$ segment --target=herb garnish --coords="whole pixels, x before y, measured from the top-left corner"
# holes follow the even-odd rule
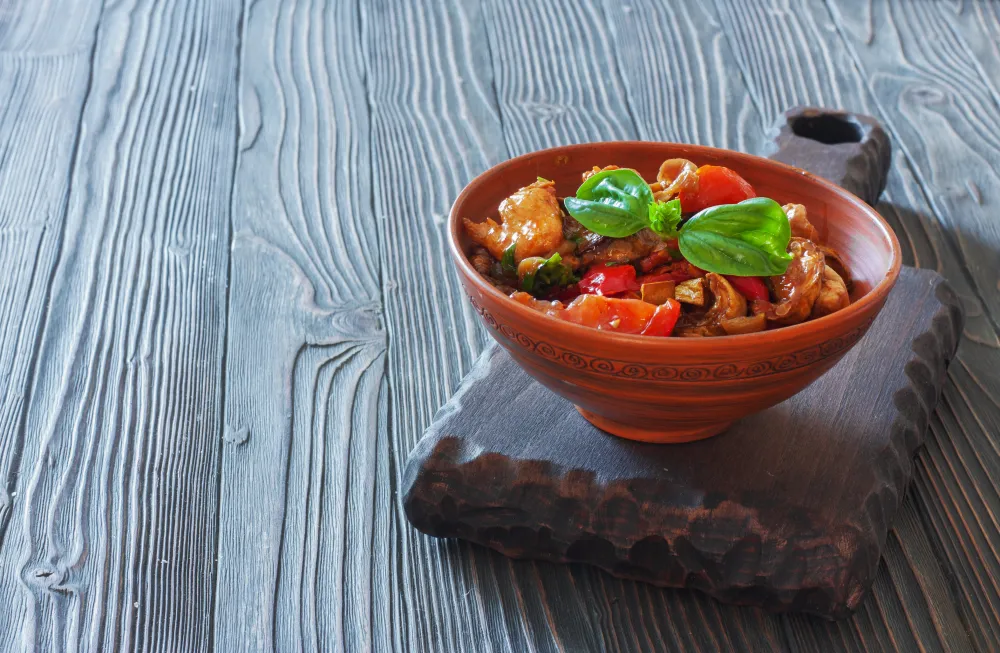
[[[666,239],[677,238],[682,255],[692,264],[706,271],[737,276],[766,276],[784,273],[792,257],[787,251],[790,235],[788,219],[780,205],[768,198],[754,198],[735,204],[710,207],[698,213],[681,226],[681,207],[678,198],[667,202],[655,202],[649,185],[632,169],[603,170],[587,179],[579,188],[575,197],[565,199],[564,204],[568,212],[586,228],[600,235],[615,238],[627,237],[647,227]]]

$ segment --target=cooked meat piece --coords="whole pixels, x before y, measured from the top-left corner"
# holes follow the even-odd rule
[[[555,193],[555,183],[545,180],[540,180],[519,190],[502,202],[499,209],[501,225],[489,218],[479,224],[467,218],[463,219],[467,232],[474,242],[485,247],[497,260],[501,259],[505,250],[516,241],[515,260],[519,262],[528,257],[546,255],[559,247],[563,240],[561,211]]]
[[[668,243],[664,242],[661,246],[656,246],[651,253],[639,260],[638,265],[640,270],[645,273],[649,273],[659,267],[672,262],[673,258]],[[678,246],[673,242],[674,250]]]
[[[734,335],[751,333],[763,331],[767,328],[766,316],[762,314],[740,317],[723,320],[719,323],[727,335]]]
[[[811,312],[811,317],[815,318],[830,314],[848,306],[850,302],[848,291],[842,278],[831,266],[825,266],[823,273],[823,282],[817,298]]]
[[[484,276],[490,276],[492,271],[495,260],[485,248],[478,246],[473,249],[469,256],[469,260],[478,273]]]
[[[563,211],[562,219],[563,221],[563,236],[565,241],[573,245],[573,249],[578,252],[583,252],[592,248],[604,240],[605,237],[593,232],[588,229],[566,212]]]
[[[689,192],[694,192],[698,188],[697,166],[689,160],[679,158],[666,160],[662,163],[657,175],[657,182],[651,185],[655,201],[667,201],[673,198],[683,190]]]
[[[707,319],[716,323],[723,319],[729,319],[747,316],[747,306],[745,298],[733,287],[725,277],[715,273],[707,273],[706,278],[713,296],[713,303],[706,315]]]
[[[812,241],[794,236],[790,242],[788,251],[792,254],[793,258],[784,274],[771,277],[772,293],[778,300],[774,303],[763,301],[755,301],[752,308],[754,313],[764,313],[769,321],[786,326],[802,322],[809,318],[823,283],[825,265],[822,254]]]
[[[832,248],[821,245],[817,245],[818,250],[823,253],[826,266],[832,268],[841,278],[848,292],[853,291],[853,281],[848,268],[838,252]]]
[[[606,239],[598,245],[580,256],[581,265],[588,266],[596,264],[613,263],[619,264],[631,262],[646,256],[658,246],[662,245],[664,241],[649,229],[643,229],[631,236],[619,239]]]
[[[514,292],[515,288],[508,284],[508,280],[501,278],[500,267],[498,263],[485,248],[477,246],[473,250],[469,255],[469,259],[474,268],[495,287],[506,295]]]
[[[607,170],[616,170],[621,169],[616,165],[609,165],[602,168],[597,167],[599,166],[593,166],[591,170],[585,171],[582,175],[582,181],[585,181],[591,177],[599,172]]]
[[[705,283],[704,278],[700,277],[679,283],[675,287],[675,299],[683,303],[699,307],[705,306]]]
[[[819,241],[819,235],[817,229],[808,221],[806,213],[806,208],[800,204],[789,203],[782,207],[788,218],[792,237],[804,238],[813,241],[814,243]]]
[[[747,311],[746,299],[722,276],[714,273],[708,273],[705,278],[713,295],[713,305],[701,316],[691,315],[684,325],[680,324],[675,328],[675,334],[681,336],[712,336],[723,335],[727,333],[723,326],[723,322],[746,317]]]

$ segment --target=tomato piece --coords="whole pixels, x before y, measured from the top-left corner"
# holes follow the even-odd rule
[[[765,301],[769,300],[769,292],[767,287],[761,277],[745,277],[725,275],[725,277],[736,290],[748,300],[753,301],[761,300]]]
[[[630,265],[623,265],[610,267],[602,265],[595,265],[590,268],[580,281],[578,286],[581,293],[608,296],[612,296],[631,291],[638,291],[641,287],[637,282],[635,269]]]
[[[670,336],[679,317],[681,312],[681,308],[680,303],[669,298],[664,304],[657,306],[652,318],[641,332],[641,335],[657,336],[662,337]]]
[[[625,299],[606,297],[594,294],[582,294],[566,306],[559,302],[539,300],[524,292],[516,292],[511,295],[511,299],[552,317],[596,329],[628,334],[639,334],[665,336],[670,334],[680,313],[680,305],[672,299],[660,307],[637,299]]]
[[[634,299],[621,299],[592,295],[582,295],[567,306],[560,317],[565,320],[593,328],[630,334],[640,334],[651,320],[655,312],[656,306]]]
[[[723,166],[705,165],[697,169],[698,185],[697,190],[693,192],[681,190],[679,197],[683,212],[688,213],[697,212],[709,207],[727,204],[734,204],[757,196],[750,184],[734,171]]]

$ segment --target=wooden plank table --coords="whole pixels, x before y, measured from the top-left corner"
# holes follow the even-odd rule
[[[0,15],[0,379],[0,650],[368,650],[439,651],[853,650],[994,651],[1000,647],[1000,2],[719,0],[701,3],[642,0],[309,0],[115,0],[4,2]],[[444,254],[445,217],[452,200],[473,175],[511,156],[558,143],[627,138],[692,142],[757,152],[775,115],[796,103],[841,107],[878,116],[894,137],[895,167],[880,209],[899,234],[907,263],[943,272],[969,313],[964,338],[871,595],[854,619],[834,623],[725,606],[697,594],[625,582],[588,568],[511,561],[487,550],[423,537],[406,524],[395,492],[407,453],[486,342]]]

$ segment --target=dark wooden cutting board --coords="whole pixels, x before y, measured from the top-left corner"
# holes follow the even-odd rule
[[[761,606],[775,611],[798,610],[834,619],[852,613],[872,584],[888,529],[911,476],[913,455],[922,442],[963,325],[960,304],[938,273],[906,268],[871,330],[838,365],[802,393],[777,406],[740,421],[720,436],[686,445],[650,445],[613,437],[592,426],[567,402],[532,380],[495,344],[487,349],[412,452],[404,474],[402,498],[406,516],[421,531],[439,537],[458,537],[490,547],[512,557],[592,564],[618,576],[666,586],[696,588],[724,601]],[[888,166],[888,142],[877,125],[851,115],[864,138],[821,157],[827,174],[873,203],[881,191]],[[809,169],[808,156],[787,151],[802,147],[814,157],[818,151],[790,132],[798,112],[790,112],[775,140],[779,157]]]

